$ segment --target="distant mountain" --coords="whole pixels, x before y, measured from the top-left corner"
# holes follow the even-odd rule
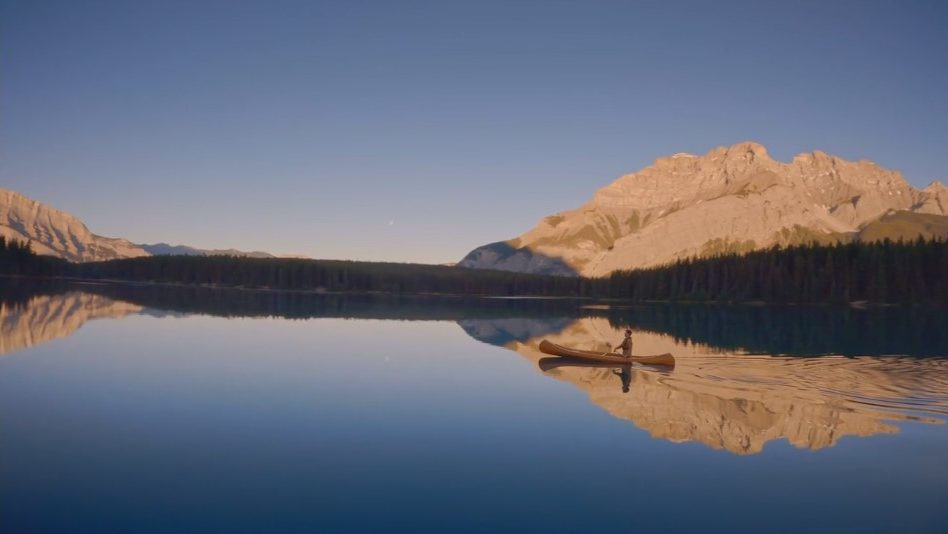
[[[772,160],[764,147],[751,141],[728,147],[719,147],[702,156],[681,153],[657,160],[652,166],[620,178],[596,192],[592,200],[577,209],[550,215],[521,237],[476,248],[460,261],[459,266],[554,274],[606,275],[616,270],[654,266],[681,259],[815,241],[823,243],[864,239],[912,239],[919,235],[948,237],[948,188],[936,181],[921,191],[910,186],[900,174],[867,161],[850,162],[819,151],[797,155],[789,164]]]
[[[149,244],[139,245],[151,255],[185,255],[194,256],[217,255],[224,255],[241,256],[259,258],[272,258],[277,256],[266,252],[260,251],[245,252],[235,249],[201,249],[183,245],[170,245],[166,243]]]
[[[104,237],[94,234],[75,216],[52,208],[13,191],[0,188],[0,237],[31,242],[34,251],[39,254],[55,256],[76,262],[84,262],[157,255],[181,254],[186,255],[229,255],[266,258],[274,255],[261,251],[246,252],[234,249],[202,249],[181,245],[174,246],[163,243],[151,245],[136,244],[124,239]]]

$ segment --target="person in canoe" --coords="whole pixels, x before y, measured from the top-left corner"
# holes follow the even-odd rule
[[[618,351],[621,347],[622,351],[622,355],[627,358],[631,358],[632,354],[632,339],[631,337],[632,333],[632,329],[626,329],[624,338],[621,343],[614,348],[613,351]]]

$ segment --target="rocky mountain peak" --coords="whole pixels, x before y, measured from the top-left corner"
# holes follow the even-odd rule
[[[124,239],[103,237],[92,233],[76,216],[57,210],[14,191],[0,188],[0,236],[30,243],[34,251],[39,254],[55,256],[76,262],[95,261],[154,255],[225,255],[259,257],[275,257],[270,253],[259,251],[247,252],[234,249],[202,249],[181,245],[170,245],[163,243],[151,245],[139,245]]]
[[[756,160],[773,161],[770,157],[766,147],[758,143],[751,141],[746,141],[727,147],[722,147],[727,158],[732,160],[743,161],[749,164],[753,164]]]
[[[75,235],[85,237],[91,234],[86,226],[76,218],[66,213],[48,207],[15,191],[0,188],[0,217],[9,222],[11,227],[18,227],[25,233],[29,230],[28,225],[47,224],[53,223],[67,228]]]
[[[883,168],[870,161],[848,161],[818,150],[797,155],[787,164],[772,159],[764,145],[749,141],[726,147],[717,147],[702,155],[680,153],[657,159],[653,165],[619,178],[596,192],[591,201],[578,208],[543,219],[536,227],[516,239],[475,249],[459,263],[465,267],[484,267],[533,272],[555,272],[561,274],[605,275],[615,270],[654,266],[687,257],[753,250],[786,243],[847,240],[857,235],[864,226],[893,212],[910,211],[941,216],[948,215],[948,194],[942,184],[919,191],[906,182],[900,173]]]
[[[62,257],[74,261],[92,261],[149,255],[146,251],[126,240],[109,238],[95,235],[77,218],[69,214],[52,208],[16,192],[0,188],[0,235],[10,239],[30,242],[37,253]]]
[[[937,193],[948,192],[948,188],[945,184],[938,180],[934,180],[927,186],[923,190],[924,192]]]
[[[916,195],[916,203],[913,210],[920,213],[939,215],[948,214],[948,188],[941,181],[933,181]]]

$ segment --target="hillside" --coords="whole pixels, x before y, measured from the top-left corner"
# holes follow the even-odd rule
[[[685,258],[757,250],[777,244],[828,243],[885,235],[914,239],[917,224],[924,226],[923,235],[948,236],[944,221],[948,221],[948,189],[937,181],[921,191],[908,184],[900,174],[867,161],[850,162],[818,151],[795,156],[789,164],[773,160],[762,145],[750,142],[714,149],[702,156],[681,153],[658,159],[652,166],[622,177],[595,193],[592,200],[578,208],[544,217],[537,226],[516,238],[479,247],[462,259],[459,266],[552,274],[599,276],[618,270],[656,266]],[[877,226],[861,235],[874,222]]]
[[[10,190],[0,189],[0,236],[30,242],[34,251],[40,254],[54,256],[77,262],[146,256],[150,254],[139,246],[124,239],[104,237],[94,234],[77,218],[67,213],[55,209]]]
[[[0,188],[0,236],[18,241],[29,242],[33,250],[39,254],[53,256],[75,262],[89,262],[157,255],[222,255],[273,258],[272,254],[260,251],[246,252],[234,249],[203,249],[182,245],[169,245],[165,243],[150,245],[133,243],[126,239],[105,237],[92,233],[81,220],[70,214],[53,208],[13,191]]]

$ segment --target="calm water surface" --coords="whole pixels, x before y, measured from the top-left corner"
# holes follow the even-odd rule
[[[0,525],[2,532],[307,532],[322,530],[555,531],[689,531],[946,532],[948,523],[948,323],[942,310],[651,306],[593,306],[578,302],[338,297],[146,287],[75,285],[38,286],[8,281],[0,284]],[[679,363],[674,370],[555,366],[535,349],[541,339],[592,350],[618,343],[626,326],[632,326],[636,354],[673,353]]]

